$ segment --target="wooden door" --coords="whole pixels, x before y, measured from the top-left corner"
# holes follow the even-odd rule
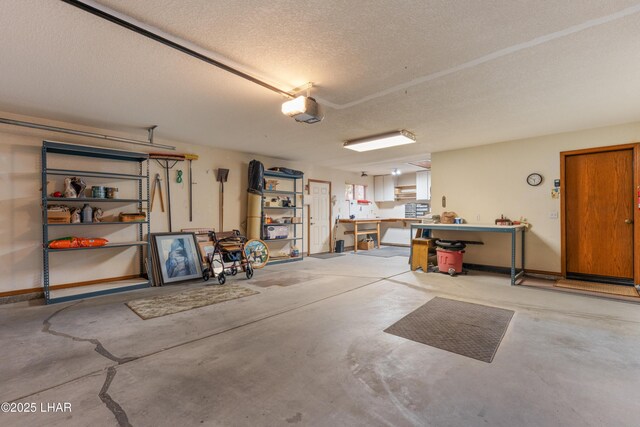
[[[331,182],[309,180],[309,193],[311,197],[311,202],[309,208],[309,254],[329,252],[331,249],[331,208],[330,204],[331,196]]]
[[[603,279],[616,279],[620,282],[633,284],[634,262],[634,191],[633,166],[634,152],[632,147],[616,150],[584,153],[564,156],[564,214],[566,271],[567,277],[583,278],[599,276]]]

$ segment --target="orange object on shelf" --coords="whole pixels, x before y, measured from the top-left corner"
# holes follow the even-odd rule
[[[53,240],[49,242],[48,247],[52,249],[66,249],[82,247],[92,247],[105,246],[108,242],[108,240],[103,238],[93,238],[71,237],[64,238]]]

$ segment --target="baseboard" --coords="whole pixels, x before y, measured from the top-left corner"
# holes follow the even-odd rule
[[[608,283],[617,285],[630,286],[634,286],[634,282],[632,278],[628,279],[624,279],[616,277],[601,276],[595,275],[582,274],[574,273],[567,273],[566,276],[567,279],[583,281],[604,283]]]
[[[482,271],[494,273],[510,275],[511,271],[510,267],[505,267],[488,265],[468,263],[463,263],[463,268],[471,270]]]
[[[44,290],[43,286],[38,288],[33,288],[21,289],[3,292],[0,292],[0,304],[12,303],[37,299],[44,298]],[[104,283],[114,281],[133,279],[140,277],[140,275],[129,275],[111,278],[87,281],[62,284],[50,286],[50,290],[55,290],[75,287],[88,286],[99,283]]]
[[[18,296],[26,294],[38,293],[42,293],[44,292],[43,287],[38,287],[40,288],[31,288],[15,290],[12,291],[0,292],[0,298],[11,297]]]
[[[16,291],[12,291],[10,295],[0,296],[0,305],[20,302],[40,299],[44,299],[44,290],[36,288],[32,289],[19,290],[24,292],[19,293]],[[9,292],[6,292],[2,294],[9,294]]]
[[[467,263],[463,263],[463,267],[472,270],[483,271],[501,274],[510,275],[511,273],[511,268],[507,267],[477,264]],[[557,280],[562,278],[561,273],[538,270],[525,269],[525,274],[528,276],[550,280]],[[519,270],[518,268],[515,270]]]

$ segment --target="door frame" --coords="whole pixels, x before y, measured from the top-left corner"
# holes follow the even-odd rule
[[[308,179],[307,186],[307,194],[311,196],[310,190],[310,186],[312,182],[319,183],[324,183],[329,185],[329,225],[329,244],[330,248],[329,253],[333,253],[334,249],[332,246],[333,241],[332,206],[332,185],[331,181],[312,179]],[[310,228],[310,207],[307,211],[307,256],[310,256],[310,243],[311,239]]]
[[[634,253],[633,258],[633,281],[636,286],[640,283],[640,238],[640,199],[637,194],[640,189],[640,143],[625,144],[576,150],[560,152],[560,169],[561,231],[561,276],[566,279],[567,269],[567,258],[566,235],[567,226],[566,203],[566,183],[565,166],[566,158],[571,156],[632,149],[633,164],[632,169],[634,194],[628,196],[634,198],[633,233],[633,248]]]

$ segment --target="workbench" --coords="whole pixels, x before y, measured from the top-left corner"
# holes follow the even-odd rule
[[[508,226],[492,225],[456,224],[412,224],[411,227],[412,240],[414,237],[414,230],[423,230],[421,237],[432,237],[431,232],[435,230],[450,231],[485,232],[507,233],[511,235],[511,285],[515,285],[517,280],[524,276],[525,262],[525,225],[519,225]],[[516,273],[516,237],[519,232],[521,235],[521,269]],[[412,250],[410,253],[410,262],[413,255]]]
[[[344,224],[353,224],[354,230],[352,231],[348,230],[344,232],[345,235],[350,234],[354,234],[354,252],[357,252],[357,246],[358,236],[363,235],[375,234],[377,247],[380,248],[380,224],[383,219],[339,219],[338,222]],[[367,225],[372,224],[376,226],[376,229],[371,228],[358,230],[360,225]]]
[[[380,232],[380,223],[399,222],[403,222],[405,226],[409,223],[418,222],[422,220],[414,218],[372,218],[370,219],[339,219],[337,223],[346,224],[352,224],[355,230],[348,230],[343,233],[346,235],[354,235],[354,252],[357,252],[357,244],[358,236],[371,234],[376,235],[377,248],[380,248],[380,243],[381,239]],[[366,225],[368,224],[375,224],[376,228],[358,229],[360,225]]]

